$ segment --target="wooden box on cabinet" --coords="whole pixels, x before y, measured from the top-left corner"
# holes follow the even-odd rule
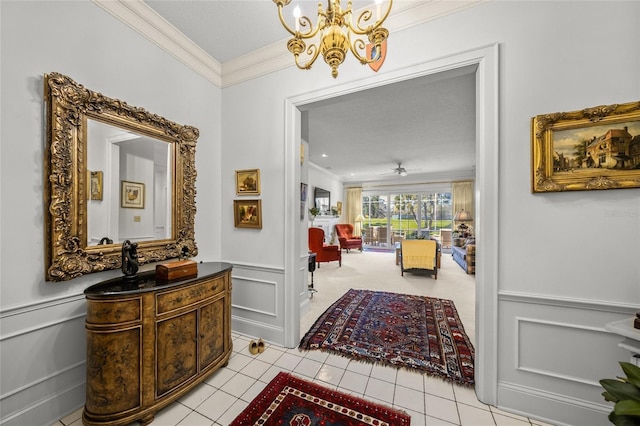
[[[85,292],[87,300],[87,398],[83,415],[85,425],[126,425],[136,421],[143,425],[150,423],[156,412],[182,396],[219,368],[227,364],[232,349],[230,323],[231,315],[231,264],[212,262],[199,264],[197,277],[169,283],[155,280],[155,271],[139,275],[136,281],[128,282],[121,278],[106,281],[88,288]]]

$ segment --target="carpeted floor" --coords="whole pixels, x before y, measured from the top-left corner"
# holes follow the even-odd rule
[[[229,426],[261,425],[265,426],[288,425],[310,426],[315,425],[340,426],[409,426],[411,421],[409,416],[404,412],[319,385],[299,378],[284,372],[280,372]]]
[[[474,350],[459,318],[452,300],[388,292],[351,289],[320,316],[298,346],[302,350],[320,350],[332,352],[357,360],[404,368],[437,376],[460,384],[469,385],[474,384]]]
[[[449,253],[443,253],[437,281],[430,276],[405,272],[404,277],[401,276],[400,267],[395,265],[395,253],[363,252],[352,250],[348,253],[343,251],[341,268],[337,262],[323,263],[314,273],[314,287],[318,290],[310,300],[302,314],[300,327],[301,339],[318,318],[332,304],[351,288],[393,292],[453,300],[470,341],[475,347],[475,276],[466,274],[459,265],[454,262]]]

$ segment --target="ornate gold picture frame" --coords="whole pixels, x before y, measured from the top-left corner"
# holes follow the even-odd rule
[[[532,185],[532,193],[584,190],[635,188],[640,187],[640,102],[599,106],[576,111],[539,115],[531,119]]]
[[[240,228],[249,228],[262,229],[262,213],[261,200],[257,199],[258,200],[234,200],[234,217],[235,227]]]
[[[179,124],[141,108],[91,90],[60,73],[44,74],[44,95],[47,145],[44,151],[45,247],[45,278],[49,281],[65,281],[87,274],[119,268],[122,264],[121,251],[122,241],[111,235],[96,235],[103,241],[116,241],[104,244],[89,235],[88,223],[95,219],[89,217],[90,207],[102,207],[109,202],[118,210],[119,183],[104,174],[100,191],[94,191],[92,185],[95,181],[88,167],[95,135],[89,129],[89,123],[99,122],[121,130],[120,134],[132,133],[166,144],[172,160],[171,171],[168,175],[167,204],[169,230],[166,237],[138,241],[138,263],[144,264],[182,256],[186,253],[190,256],[196,256],[198,252],[194,236],[195,220],[195,149],[199,133],[196,127]],[[103,203],[91,203],[92,193],[104,192]],[[106,141],[100,152],[107,152]],[[146,209],[153,208],[149,202]],[[96,139],[104,142],[104,138]]]
[[[246,170],[236,170],[236,195],[260,195],[260,173],[259,169],[248,169]]]

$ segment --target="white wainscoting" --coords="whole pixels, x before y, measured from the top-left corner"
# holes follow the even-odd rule
[[[613,378],[622,373],[617,361],[628,361],[629,353],[617,346],[622,338],[606,330],[605,326],[608,322],[628,317],[638,310],[638,306],[617,304],[606,302],[554,297],[502,291],[499,295],[499,333],[502,358],[498,360],[498,407],[530,415],[534,413],[551,424],[584,425],[608,424],[607,416],[612,407],[600,396],[603,390],[598,383],[601,378]]]
[[[2,327],[0,338],[0,357],[2,357],[2,394],[0,398],[2,409],[2,416],[0,423],[6,426],[47,425],[83,406],[85,399],[86,355],[85,316],[86,308],[84,295],[73,295],[22,306],[5,309],[0,313],[0,320]]]
[[[259,338],[282,345],[284,341],[284,269],[275,267],[234,263],[232,273],[232,330],[245,335]]]

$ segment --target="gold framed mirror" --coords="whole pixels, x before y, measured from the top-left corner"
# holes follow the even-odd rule
[[[85,274],[119,268],[121,264],[121,247],[124,240],[138,242],[138,262],[142,264],[183,256],[197,256],[197,246],[194,238],[195,198],[195,148],[199,132],[197,128],[178,124],[145,110],[90,90],[59,72],[44,75],[44,95],[47,123],[47,143],[44,162],[44,183],[46,239],[45,243],[46,279],[50,281],[65,281]]]

